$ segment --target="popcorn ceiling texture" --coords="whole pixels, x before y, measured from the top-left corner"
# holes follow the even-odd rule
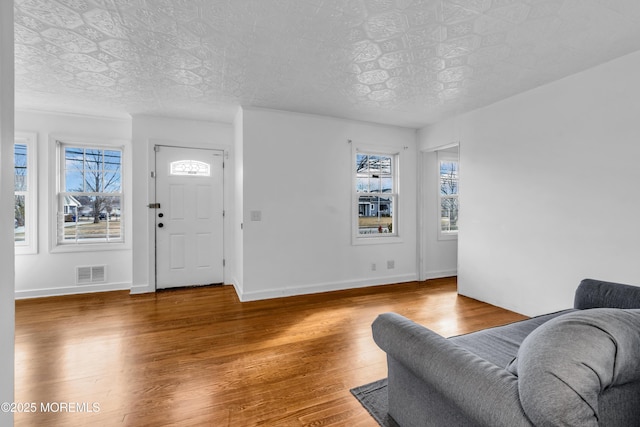
[[[162,0],[15,0],[16,108],[115,115],[148,114],[231,121],[238,105],[273,108],[415,127],[419,127],[496,101],[640,49],[640,3],[635,0]]]

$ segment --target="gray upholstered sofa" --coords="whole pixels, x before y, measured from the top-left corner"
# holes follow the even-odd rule
[[[424,426],[577,426],[640,426],[640,287],[586,279],[579,284],[575,294],[574,308],[506,325],[448,339],[395,313],[381,314],[372,325],[374,340],[387,353],[389,414],[401,427]]]

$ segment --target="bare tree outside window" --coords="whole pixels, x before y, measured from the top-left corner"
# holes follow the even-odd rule
[[[24,242],[26,238],[25,233],[27,207],[26,204],[26,197],[28,189],[28,183],[27,150],[27,146],[23,144],[14,144],[14,189],[15,193],[14,224],[14,242]]]
[[[121,238],[120,223],[122,182],[121,184],[122,150],[64,146],[64,190],[61,202],[61,214],[64,218],[63,231],[64,241],[74,240],[79,241],[102,239],[109,241]]]
[[[440,161],[440,188],[441,232],[457,232],[458,228],[457,222],[458,220],[458,186],[459,182],[458,171],[458,162],[454,161]]]

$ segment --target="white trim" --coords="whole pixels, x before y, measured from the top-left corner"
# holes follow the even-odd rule
[[[146,285],[132,285],[130,289],[130,294],[137,294],[152,293],[156,291],[155,287],[156,286],[148,284],[144,284]]]
[[[424,272],[424,277],[421,278],[421,280],[426,280],[442,278],[447,277],[457,276],[457,269],[452,270],[429,271]]]
[[[240,301],[244,301],[242,299],[243,292],[243,288],[242,284],[239,284],[237,279],[233,281],[232,281],[231,285],[233,286],[237,296]]]
[[[132,289],[131,283],[110,283],[106,284],[86,285],[77,285],[64,287],[46,288],[27,290],[15,290],[15,299],[21,299],[34,298],[80,294],[115,291],[122,291]]]
[[[447,150],[458,147],[458,161],[460,167],[460,155],[461,145],[460,141],[454,141],[449,143],[433,147],[426,148],[419,151],[420,159],[418,165],[417,182],[418,180],[418,214],[417,218],[418,230],[418,245],[417,255],[418,259],[417,264],[421,281],[435,278],[446,277],[457,275],[457,269],[437,271],[430,271],[426,269],[429,262],[427,258],[432,255],[428,250],[433,250],[431,244],[433,239],[439,242],[453,241],[457,240],[457,236],[453,236],[448,239],[438,239],[439,229],[439,224],[433,224],[434,218],[440,218],[440,210],[438,197],[439,189],[436,187],[436,199],[432,199],[431,191],[439,182],[439,170],[437,166],[435,173],[431,173],[427,174],[425,170],[425,162],[428,155],[436,156],[437,163],[437,153],[443,150]]]
[[[227,160],[228,158],[229,147],[224,145],[218,144],[213,144],[205,143],[197,141],[189,141],[189,145],[184,145],[177,141],[173,140],[157,138],[149,138],[148,141],[152,156],[156,157],[155,156],[155,152],[153,151],[155,146],[164,147],[182,148],[195,149],[202,149],[209,150],[220,151],[224,153],[224,159]]]
[[[27,206],[25,232],[26,240],[23,242],[15,242],[15,255],[38,254],[38,248],[38,160],[38,134],[35,132],[28,132],[16,131],[15,134],[14,144],[27,145],[27,191],[26,204]]]
[[[16,108],[15,112],[25,113],[30,114],[30,113],[42,115],[47,115],[57,117],[67,117],[83,119],[97,119],[121,122],[131,122],[131,115],[127,113],[117,113],[105,111],[102,111],[98,113],[88,113],[65,111],[58,111],[44,110],[36,108]]]
[[[422,150],[420,151],[426,153],[446,150],[457,147],[459,148],[460,146],[460,141],[455,141],[449,143],[433,147],[429,147]]]
[[[80,243],[70,243],[55,245],[50,249],[50,253],[68,253],[91,252],[113,251],[126,250],[130,250],[130,245],[128,245],[124,242],[120,241],[118,242],[114,242],[108,243],[104,242]]]
[[[425,266],[424,258],[426,251],[426,233],[425,229],[426,225],[424,218],[426,212],[424,191],[425,191],[425,151],[417,151],[416,178],[417,182],[416,191],[416,213],[416,234],[417,238],[416,243],[416,265],[418,273],[418,280],[421,281],[425,280],[424,264]]]
[[[346,280],[344,281],[319,283],[307,285],[275,288],[263,290],[247,292],[240,292],[238,287],[234,285],[240,301],[244,302],[290,296],[302,295],[360,288],[383,285],[387,285],[408,282],[417,281],[417,273],[410,273],[408,274],[393,276],[387,276],[376,278]]]

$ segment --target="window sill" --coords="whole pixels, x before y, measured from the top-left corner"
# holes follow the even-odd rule
[[[352,246],[366,245],[391,244],[403,243],[403,239],[399,236],[395,235],[395,236],[368,237],[352,236]]]
[[[21,246],[16,245],[15,247],[14,245],[14,253],[16,256],[21,255],[36,255],[38,252],[37,248],[34,247],[21,245]]]
[[[446,241],[457,240],[458,238],[458,232],[452,233],[442,233],[442,232],[438,234],[438,240],[441,241]]]
[[[130,246],[124,242],[115,242],[113,243],[91,243],[69,244],[60,244],[53,247],[50,251],[52,253],[68,253],[89,252],[112,251],[130,250]]]

